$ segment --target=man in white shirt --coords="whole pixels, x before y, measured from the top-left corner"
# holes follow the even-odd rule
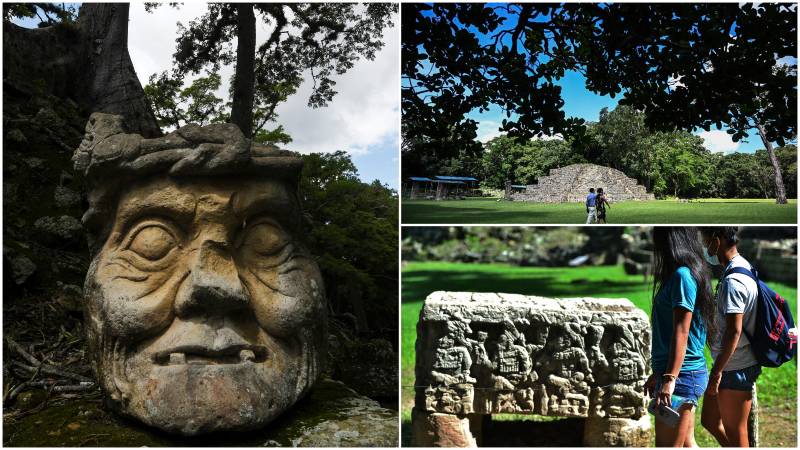
[[[702,415],[702,424],[718,441],[722,446],[748,447],[747,421],[752,403],[752,389],[761,370],[745,332],[752,335],[755,329],[756,305],[758,298],[758,287],[755,281],[747,275],[735,273],[726,275],[718,284],[716,297],[718,334],[709,340],[714,362],[705,394]],[[752,270],[750,263],[737,252],[738,227],[706,227],[701,230],[707,261],[713,265],[723,265],[725,274],[735,267]]]

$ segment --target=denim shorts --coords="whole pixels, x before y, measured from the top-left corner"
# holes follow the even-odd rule
[[[675,382],[675,388],[672,395],[681,397],[685,399],[684,404],[691,404],[697,406],[700,398],[703,394],[708,384],[708,371],[704,368],[699,370],[680,372]],[[656,396],[660,389],[662,376],[663,373],[656,373]]]
[[[743,369],[722,372],[721,380],[719,385],[719,389],[727,389],[741,391],[751,391],[755,383],[757,378],[761,372],[761,366],[757,364]]]

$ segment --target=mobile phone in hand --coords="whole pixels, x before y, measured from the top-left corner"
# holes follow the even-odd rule
[[[655,408],[656,400],[652,399],[649,404],[648,408],[648,412],[654,415],[656,419],[673,428],[677,427],[680,420],[680,414],[669,406],[662,404]]]

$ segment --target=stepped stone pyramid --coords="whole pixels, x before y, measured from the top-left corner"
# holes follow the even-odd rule
[[[577,202],[584,202],[590,187],[603,188],[609,201],[640,200],[654,200],[654,195],[647,192],[644,186],[638,184],[636,180],[613,168],[592,164],[582,163],[551,169],[550,174],[539,178],[537,184],[527,186],[526,190],[512,194],[511,198],[516,201],[528,201],[550,203]]]

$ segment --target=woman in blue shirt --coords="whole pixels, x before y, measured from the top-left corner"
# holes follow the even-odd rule
[[[703,250],[697,229],[693,227],[656,227],[653,232],[655,261],[654,270],[651,365],[653,373],[647,381],[646,387],[656,401],[656,410],[663,403],[679,412],[680,419],[677,427],[672,427],[660,420],[656,420],[656,446],[696,446],[694,439],[694,410],[706,387],[708,378],[704,353],[707,333],[715,331],[713,298],[710,283],[710,274],[704,261]]]

